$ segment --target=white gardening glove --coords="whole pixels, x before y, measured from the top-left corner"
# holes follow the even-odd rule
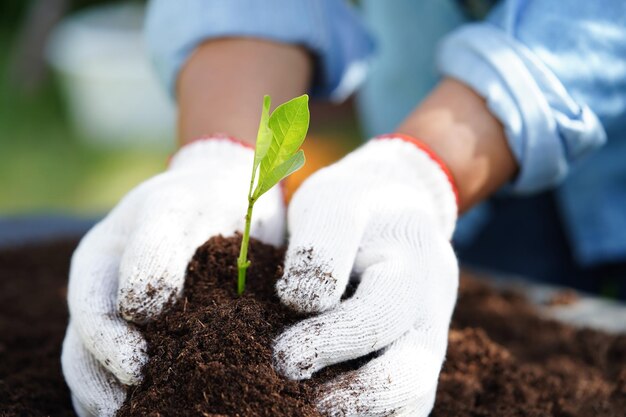
[[[449,323],[455,302],[458,283],[458,264],[450,242],[456,220],[457,207],[453,182],[444,165],[422,145],[408,137],[393,135],[373,140],[335,164],[320,171],[308,179],[295,194],[288,212],[290,240],[285,262],[285,274],[276,287],[281,301],[299,311],[321,313],[296,324],[277,338],[274,348],[275,368],[291,379],[306,379],[319,369],[381,350],[380,355],[356,371],[344,375],[326,385],[319,394],[318,409],[328,416],[427,416],[433,406],[439,372],[445,355]],[[361,280],[352,298],[340,301],[352,273]]]
[[[230,235],[243,228],[254,151],[230,139],[221,137],[197,141],[182,148],[173,158],[167,171],[141,184],[127,195],[108,216],[87,233],[73,255],[68,290],[68,301],[71,319],[63,346],[62,365],[66,381],[72,392],[75,409],[80,416],[112,416],[125,399],[126,386],[137,384],[141,378],[140,368],[146,361],[146,343],[139,331],[125,321],[142,322],[154,317],[181,293],[187,265],[198,246],[217,234]],[[251,235],[267,243],[281,245],[284,234],[284,207],[280,190],[276,187],[263,196],[255,206]]]

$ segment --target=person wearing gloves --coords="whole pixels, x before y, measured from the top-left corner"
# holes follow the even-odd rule
[[[509,194],[528,194],[555,187],[575,251],[587,265],[626,260],[626,162],[626,7],[623,2],[501,0],[481,22],[465,23],[461,1],[361,1],[362,16],[347,2],[339,0],[230,0],[153,0],[149,6],[146,31],[157,69],[178,103],[180,148],[165,171],[135,188],[83,238],[73,257],[68,292],[70,318],[61,361],[77,413],[82,416],[112,416],[123,401],[128,387],[141,382],[141,366],[147,361],[144,339],[129,323],[150,320],[182,292],[185,268],[197,247],[216,234],[232,235],[243,226],[249,172],[254,151],[250,147],[257,130],[261,96],[269,93],[277,104],[308,91],[314,96],[341,100],[363,80],[369,62],[370,73],[358,99],[367,129],[376,137],[335,164],[316,172],[299,188],[287,210],[276,188],[262,197],[257,205],[252,229],[254,237],[277,246],[283,243],[285,228],[289,233],[284,275],[275,288],[282,302],[302,312],[318,313],[286,330],[275,342],[275,368],[289,378],[302,379],[325,367],[380,350],[380,354],[351,375],[330,382],[319,394],[318,409],[329,416],[426,416],[432,410],[458,284],[458,263],[450,242],[459,216],[499,190]],[[361,280],[355,294],[347,300],[340,300],[352,273]],[[501,230],[504,246],[522,231]],[[531,224],[537,216],[529,211],[518,223]],[[606,144],[587,159],[581,157]]]

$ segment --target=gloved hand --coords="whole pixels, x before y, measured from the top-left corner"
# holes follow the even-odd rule
[[[154,317],[182,292],[186,267],[196,249],[210,237],[218,234],[231,235],[243,227],[254,150],[226,138],[211,138],[192,143],[182,148],[173,158],[167,171],[143,183],[132,191],[99,223],[83,238],[72,258],[68,291],[68,301],[71,319],[63,345],[62,364],[66,381],[72,392],[74,406],[80,416],[112,416],[125,398],[126,386],[137,384],[141,378],[140,369],[146,361],[146,344],[140,333],[126,321],[141,322]],[[255,206],[251,235],[267,243],[281,245],[284,232],[284,208],[280,189],[274,188],[262,197]]]
[[[380,350],[380,354],[356,371],[345,374],[327,384],[319,394],[318,408],[329,416],[427,416],[433,406],[439,372],[445,355],[449,323],[455,302],[458,283],[458,264],[450,242],[456,220],[457,207],[453,182],[444,165],[422,145],[408,137],[393,135],[373,140],[335,164],[311,176],[295,194],[288,211],[290,242],[286,256],[284,277],[277,283],[277,292],[283,302],[299,311],[322,313],[290,327],[275,341],[274,354],[275,368],[292,379],[306,379],[321,368]],[[352,298],[340,301],[352,273],[361,280]]]

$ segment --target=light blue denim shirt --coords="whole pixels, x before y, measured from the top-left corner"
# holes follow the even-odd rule
[[[366,129],[371,135],[392,131],[400,120],[414,108],[442,74],[459,79],[486,98],[489,108],[504,125],[509,144],[520,166],[518,177],[506,188],[509,193],[524,194],[555,187],[561,214],[577,260],[586,265],[626,259],[626,3],[622,0],[501,0],[483,21],[470,23],[459,5],[463,1],[443,0],[361,0],[359,11],[343,0],[151,0],[146,25],[146,35],[157,70],[166,86],[172,91],[178,72],[198,44],[207,39],[232,36],[249,36],[303,45],[315,54],[317,65],[313,95],[341,100],[356,88],[369,67],[369,74],[357,98]],[[473,223],[470,215],[465,223]]]

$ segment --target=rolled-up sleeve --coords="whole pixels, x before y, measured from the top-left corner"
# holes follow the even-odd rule
[[[528,193],[551,187],[563,180],[571,166],[580,158],[606,142],[605,125],[626,115],[626,4],[621,0],[602,1],[558,0],[508,0],[499,4],[486,21],[467,25],[452,33],[443,40],[438,50],[437,65],[442,74],[458,79],[470,86],[486,99],[489,109],[503,124],[509,144],[520,166],[520,171],[512,186],[513,192]]]
[[[341,100],[355,89],[365,76],[368,58],[373,49],[373,43],[355,10],[344,0],[195,0],[153,0],[149,3],[145,27],[145,35],[149,50],[159,76],[170,92],[174,94],[176,79],[181,68],[199,44],[205,40],[224,37],[252,37],[290,44],[302,45],[314,54],[316,61],[315,81],[311,94]]]

